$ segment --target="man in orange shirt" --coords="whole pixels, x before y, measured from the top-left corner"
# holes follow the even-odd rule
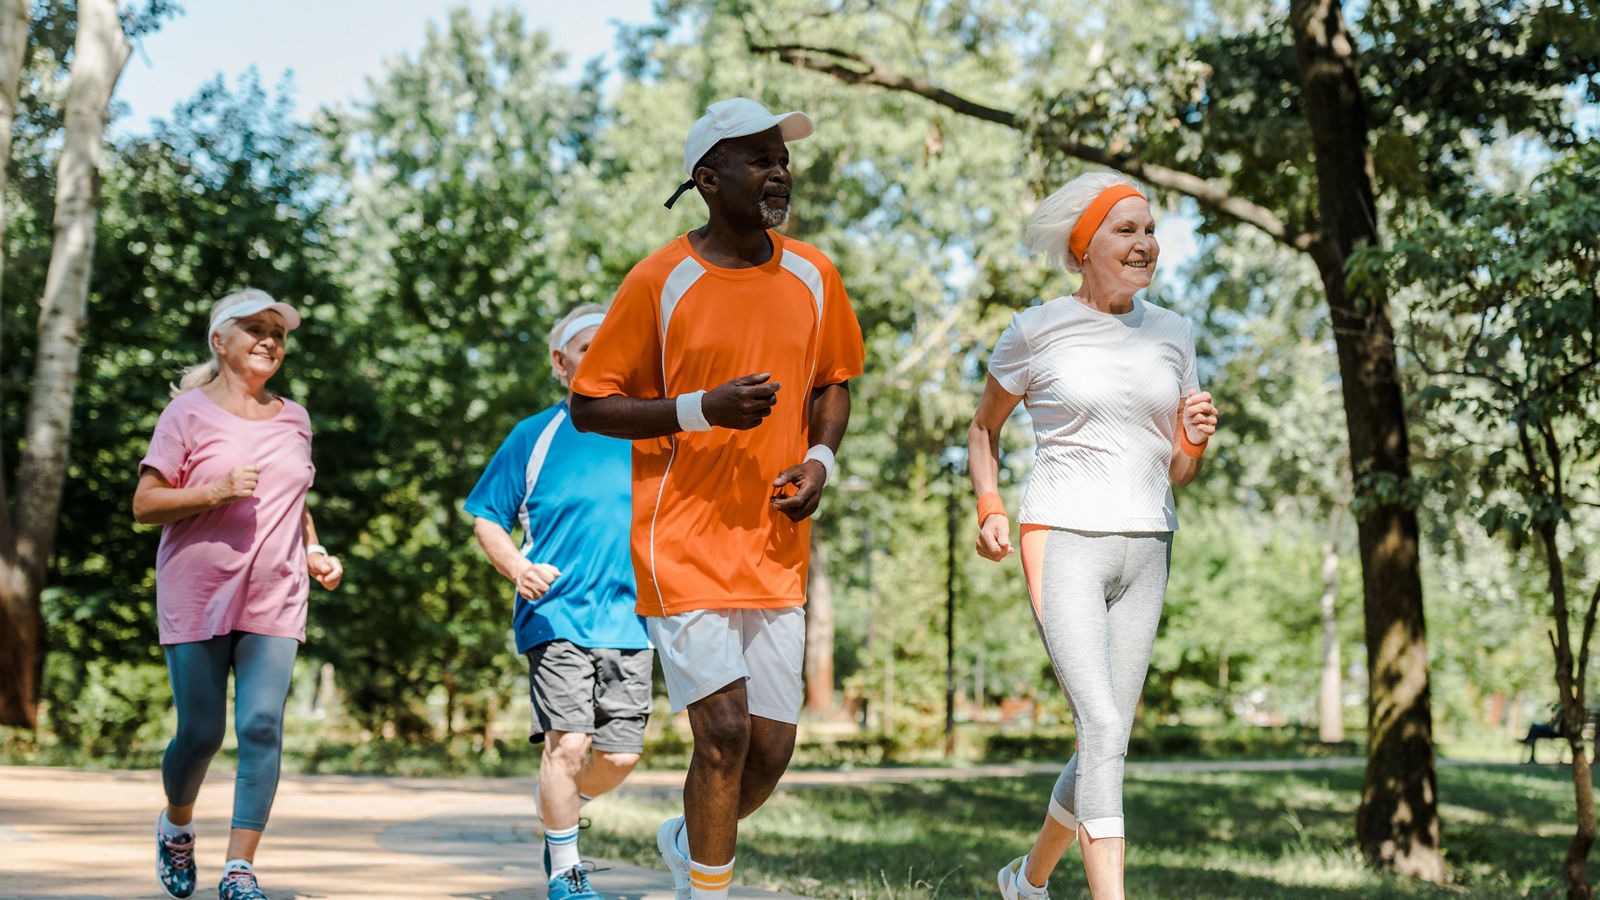
[[[734,860],[738,821],[763,804],[786,768],[793,749],[802,694],[805,583],[809,552],[808,518],[817,507],[850,415],[847,380],[861,374],[865,348],[838,271],[821,251],[772,230],[787,220],[792,182],[786,143],[812,134],[812,121],[800,111],[774,116],[753,100],[737,98],[713,103],[690,130],[685,151],[686,181],[673,196],[695,187],[708,207],[708,222],[652,254],[629,271],[573,382],[571,414],[575,428],[634,440],[632,556],[639,589],[638,607],[661,661],[672,708],[688,711],[695,747],[684,789],[684,816],[667,820],[658,833],[658,847],[673,874],[678,900],[725,898]]]

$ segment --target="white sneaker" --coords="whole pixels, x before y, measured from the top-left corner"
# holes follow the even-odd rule
[[[684,817],[678,816],[665,820],[658,830],[657,839],[658,850],[673,878],[675,900],[689,900],[691,893],[691,881],[690,860],[679,851],[677,844],[677,835],[684,826]]]
[[[1019,886],[1024,877],[1023,872],[1027,859],[1025,855],[1014,860],[1002,868],[997,875],[998,888],[1003,900],[1048,900],[1047,890],[1041,887],[1036,893],[1026,892]]]

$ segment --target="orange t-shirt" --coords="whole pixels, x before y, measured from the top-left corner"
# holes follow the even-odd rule
[[[808,521],[796,523],[770,505],[772,479],[802,460],[807,450],[811,388],[846,382],[863,371],[864,351],[860,330],[837,270],[817,248],[769,231],[774,250],[770,262],[755,268],[730,269],[713,266],[696,255],[685,235],[638,263],[625,278],[572,383],[573,392],[588,397],[670,398],[694,390],[710,390],[738,377],[766,372],[780,385],[772,413],[753,430],[713,429],[633,442],[633,496],[632,555],[639,590],[636,611],[643,616],[667,616],[698,609],[795,607],[804,604],[809,533]]]

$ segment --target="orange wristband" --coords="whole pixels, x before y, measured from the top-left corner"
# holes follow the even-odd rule
[[[1199,458],[1204,454],[1208,441],[1204,441],[1198,444],[1191,442],[1187,436],[1186,429],[1180,424],[1178,428],[1179,447],[1184,454],[1192,458]]]
[[[980,496],[977,500],[977,513],[979,521],[981,527],[988,517],[995,515],[1006,515],[1002,499],[998,493],[990,491]]]

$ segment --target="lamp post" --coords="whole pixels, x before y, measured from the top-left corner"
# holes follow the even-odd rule
[[[946,607],[946,666],[945,699],[944,756],[950,759],[954,753],[955,650],[954,625],[958,573],[956,558],[956,541],[959,511],[957,500],[960,489],[960,476],[966,469],[967,451],[964,446],[955,445],[946,448],[941,457],[941,463],[950,476],[947,493],[946,514],[947,540]]]

